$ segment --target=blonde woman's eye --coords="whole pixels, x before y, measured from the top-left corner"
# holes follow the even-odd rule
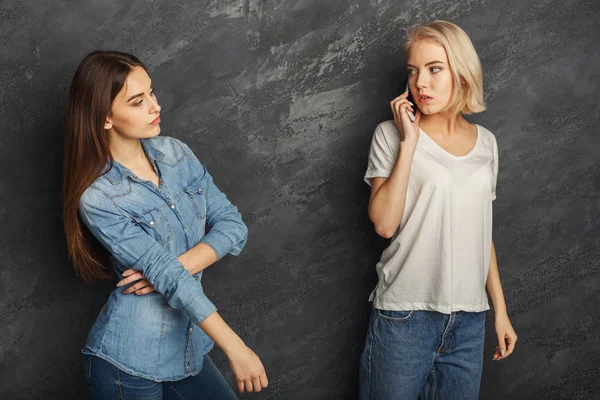
[[[436,73],[440,71],[442,69],[438,67],[432,67],[431,70],[432,73]]]
[[[410,69],[406,72],[408,72],[408,75],[413,75],[414,74],[414,70],[412,69]]]

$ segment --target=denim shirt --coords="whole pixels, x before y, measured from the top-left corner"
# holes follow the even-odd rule
[[[79,204],[79,215],[92,233],[111,253],[111,268],[118,278],[122,280],[122,272],[129,268],[141,271],[157,291],[145,295],[123,294],[124,287],[116,288],[100,312],[88,336],[87,342],[82,352],[103,358],[128,373],[155,381],[178,380],[197,373],[201,370],[204,356],[215,344],[197,325],[217,309],[206,296],[201,285],[202,272],[191,275],[176,258],[200,242],[212,247],[219,259],[229,253],[238,256],[247,241],[247,229],[237,209],[215,185],[211,176],[186,145],[175,138],[161,136],[140,141],[160,180],[158,188],[153,182],[140,179],[124,166],[115,161],[111,169],[107,161],[106,173],[97,179],[84,193]]]

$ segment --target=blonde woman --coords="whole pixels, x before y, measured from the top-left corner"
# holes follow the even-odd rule
[[[483,359],[485,312],[489,307],[486,288],[493,303],[498,344],[492,359],[501,361],[513,352],[517,337],[507,314],[492,238],[492,202],[496,197],[496,184],[498,172],[498,149],[494,134],[482,126],[469,123],[462,115],[484,111],[482,69],[476,52],[467,34],[454,24],[441,20],[411,28],[404,46],[407,58],[408,87],[416,105],[409,101],[407,91],[390,102],[395,121],[386,121],[377,126],[372,141],[365,180],[372,187],[368,214],[378,235],[392,239],[376,267],[380,281],[371,296],[373,308],[360,368],[360,399],[466,399],[478,399]],[[413,122],[409,116],[409,112],[416,114]]]

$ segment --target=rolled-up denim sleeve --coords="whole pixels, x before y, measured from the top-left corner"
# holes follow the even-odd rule
[[[119,209],[114,202],[110,199],[100,190],[90,187],[84,193],[79,203],[79,214],[82,220],[92,233],[99,241],[123,266],[140,271],[154,287],[158,293],[162,294],[170,306],[176,309],[182,309],[196,325],[217,310],[215,305],[206,297],[199,282],[184,268],[175,255],[162,247],[159,243]]]
[[[205,184],[205,191],[207,204],[206,221],[209,232],[199,241],[210,246],[216,253],[219,260],[228,253],[236,256],[240,254],[247,241],[248,234],[248,230],[236,206],[231,203],[223,192],[220,191],[213,181],[212,177],[207,170],[199,161],[188,146],[184,143],[176,139],[186,153],[193,161],[197,168],[198,173]]]

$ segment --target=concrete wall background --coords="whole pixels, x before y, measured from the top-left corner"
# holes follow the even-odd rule
[[[206,271],[204,287],[227,321],[262,358],[272,385],[265,392],[241,397],[257,399],[356,399],[358,366],[368,320],[368,295],[376,283],[374,267],[386,242],[377,238],[366,212],[369,190],[363,179],[372,132],[378,122],[392,117],[387,103],[400,92],[404,71],[400,43],[408,25],[437,18],[455,22],[468,32],[483,63],[487,111],[469,119],[495,132],[501,154],[494,236],[509,313],[519,337],[517,351],[504,362],[491,362],[495,339],[492,313],[488,315],[481,399],[598,399],[600,395],[599,212],[600,176],[598,121],[600,6],[592,0],[522,2],[401,0],[317,1],[85,1],[0,1],[0,171],[0,397],[7,399],[87,398],[80,353],[88,331],[114,284],[87,286],[76,279],[66,253],[60,213],[60,174],[63,108],[74,69],[85,54],[97,48],[130,51],[148,64],[163,111],[162,134],[184,139],[208,168],[217,183],[239,207],[250,230],[249,243],[240,257],[228,257]],[[232,380],[226,360],[219,349],[211,353],[224,374]]]

